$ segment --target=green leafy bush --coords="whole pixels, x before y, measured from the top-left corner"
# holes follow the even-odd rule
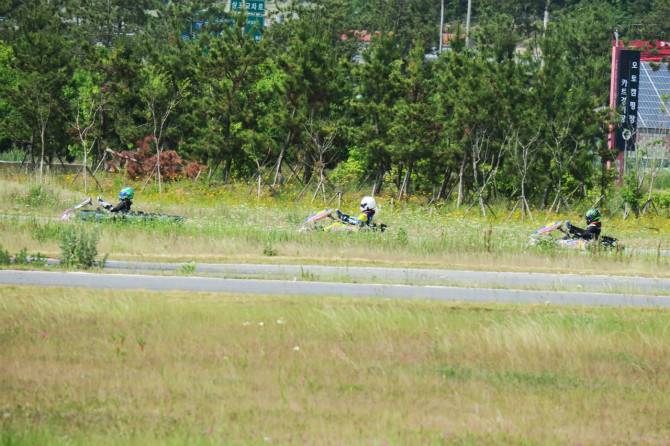
[[[35,255],[29,255],[26,248],[21,249],[20,252],[15,255],[13,260],[6,249],[5,251],[0,245],[0,265],[7,265],[11,264],[20,265],[33,265],[42,266],[46,264],[46,257],[38,253]]]
[[[266,256],[276,256],[279,254],[278,253],[277,249],[272,246],[273,245],[267,244],[263,250],[263,254]]]
[[[23,197],[24,203],[31,206],[53,205],[59,203],[60,199],[60,195],[44,184],[36,184],[30,186],[27,196]]]
[[[653,194],[652,199],[653,203],[660,209],[666,209],[670,208],[670,192],[657,192]]]
[[[63,231],[61,239],[61,249],[60,264],[67,267],[84,268],[85,269],[93,267],[97,263],[95,259],[98,253],[97,246],[99,239],[99,234],[95,229],[89,230],[82,226],[78,229],[73,226],[67,226]],[[100,262],[100,266],[103,266],[107,256]]]
[[[2,246],[0,246],[0,265],[6,265],[10,264],[10,256],[8,251],[3,249],[2,250]]]
[[[640,207],[644,198],[644,194],[637,184],[637,176],[634,170],[632,173],[624,177],[624,185],[622,189],[621,195],[623,199],[632,209],[636,216],[638,216],[640,211]]]

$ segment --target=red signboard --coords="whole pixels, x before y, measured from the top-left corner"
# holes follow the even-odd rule
[[[659,62],[666,58],[670,58],[670,41],[633,41],[627,42],[622,40],[618,42],[618,47],[626,49],[641,49],[640,60],[643,61],[654,61]],[[612,41],[613,46],[616,46],[616,41]]]

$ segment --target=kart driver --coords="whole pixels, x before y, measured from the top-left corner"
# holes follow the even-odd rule
[[[574,226],[568,221],[566,222],[566,226],[569,232],[577,237],[587,240],[593,239],[597,240],[601,232],[601,215],[598,209],[589,209],[585,215],[587,229],[582,229]]]
[[[99,204],[106,209],[113,213],[119,212],[124,213],[130,212],[132,204],[133,204],[132,200],[134,196],[134,191],[129,187],[124,187],[119,194],[120,203],[114,206],[106,202],[99,195],[97,198]]]
[[[335,212],[338,218],[343,222],[351,226],[368,227],[373,227],[373,218],[375,214],[376,206],[376,202],[374,198],[369,196],[366,196],[362,198],[360,206],[361,214],[356,218],[343,214],[338,208]],[[331,227],[339,224],[335,223],[323,229],[327,231],[333,228]]]

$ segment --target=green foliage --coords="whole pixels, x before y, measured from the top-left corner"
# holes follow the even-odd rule
[[[623,200],[629,205],[636,215],[639,214],[639,211],[644,199],[644,194],[639,186],[636,172],[636,169],[631,169],[631,172],[623,177],[624,184],[621,193]]]
[[[179,272],[186,275],[190,275],[194,273],[195,271],[196,265],[193,263],[184,263],[179,270]]]
[[[80,268],[87,269],[97,265],[103,266],[106,258],[97,263],[95,259],[98,253],[97,247],[99,236],[97,229],[89,229],[83,225],[78,228],[73,225],[66,227],[63,231],[61,239],[61,247],[60,264],[69,268]]]
[[[277,256],[278,254],[278,250],[271,245],[269,244],[265,246],[263,250],[263,255],[272,257],[273,256]]]
[[[12,149],[5,152],[0,152],[0,160],[5,161],[17,162],[21,162],[25,157],[25,152],[21,150],[16,148],[12,148]]]
[[[25,265],[29,263],[29,259],[27,251],[25,247],[20,250],[20,252],[15,255],[13,263],[19,265]]]
[[[670,209],[670,191],[661,192],[655,192],[652,196],[652,201],[658,208],[663,209]]]
[[[397,236],[396,237],[398,242],[402,245],[407,245],[408,241],[408,235],[406,231],[401,227],[400,227],[397,232]]]
[[[607,103],[612,28],[652,36],[667,28],[660,19],[667,10],[668,0],[610,2],[605,0],[552,2],[547,30],[541,20],[547,2],[475,1],[468,49],[460,25],[466,10],[465,2],[446,2],[445,31],[456,35],[437,61],[426,62],[425,55],[438,47],[439,1],[327,0],[279,3],[281,20],[264,30],[260,43],[244,30],[245,14],[229,15],[223,2],[165,2],[142,0],[128,4],[119,0],[57,3],[41,0],[0,6],[0,132],[0,150],[21,146],[21,159],[100,158],[105,148],[130,149],[139,141],[151,141],[146,158],[149,165],[157,151],[174,150],[182,158],[211,166],[210,176],[249,178],[259,170],[273,171],[273,186],[298,172],[306,184],[314,173],[334,171],[330,180],[369,180],[375,196],[386,186],[402,197],[439,188],[442,199],[457,174],[462,188],[459,201],[472,194],[509,198],[522,188],[525,198],[537,201],[558,198],[575,188],[563,179],[605,191],[611,182],[607,171],[598,172],[595,185],[590,167],[596,156],[607,161],[614,157],[603,145],[611,113],[601,106]],[[185,40],[177,37],[197,20],[204,25],[197,38]],[[472,150],[486,144],[495,157],[479,161]],[[329,134],[328,149],[322,150]]]
[[[60,202],[60,194],[45,184],[32,184],[29,189],[28,195],[20,198],[26,205],[37,207],[37,206],[52,205],[56,204]]]
[[[659,189],[663,189],[670,190],[670,168],[666,168],[661,170],[654,180],[654,188]]]
[[[6,265],[10,264],[11,259],[8,251],[3,249],[1,245],[0,246],[0,265]]]
[[[365,175],[366,171],[365,165],[361,161],[351,158],[338,164],[336,168],[332,171],[330,176],[332,180],[338,184],[344,185],[345,184],[353,185]]]
[[[12,259],[8,251],[3,249],[1,244],[0,246],[0,265],[8,265],[12,264],[17,265],[25,265],[44,266],[46,263],[46,258],[39,253],[35,255],[29,255],[26,247],[22,248]]]

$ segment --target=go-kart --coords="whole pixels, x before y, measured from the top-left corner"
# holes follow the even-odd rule
[[[298,232],[313,231],[338,232],[380,231],[383,232],[389,227],[384,223],[378,225],[374,223],[368,226],[357,226],[348,224],[338,218],[336,209],[327,209],[318,212],[312,215],[305,220]]]
[[[585,250],[594,245],[593,239],[584,239],[575,235],[570,233],[565,227],[569,227],[569,222],[559,221],[554,221],[538,229],[530,238],[529,245],[534,246],[547,245],[554,245],[561,248],[572,249]],[[616,248],[619,239],[608,236],[600,235],[597,240],[601,248]]]
[[[92,199],[89,197],[82,202],[71,207],[64,211],[60,218],[61,222],[66,222],[74,220],[81,221],[94,221],[98,222],[103,221],[182,221],[187,217],[152,213],[145,213],[140,211],[122,212],[113,213],[102,208],[90,209],[81,209],[84,207],[92,204]]]

